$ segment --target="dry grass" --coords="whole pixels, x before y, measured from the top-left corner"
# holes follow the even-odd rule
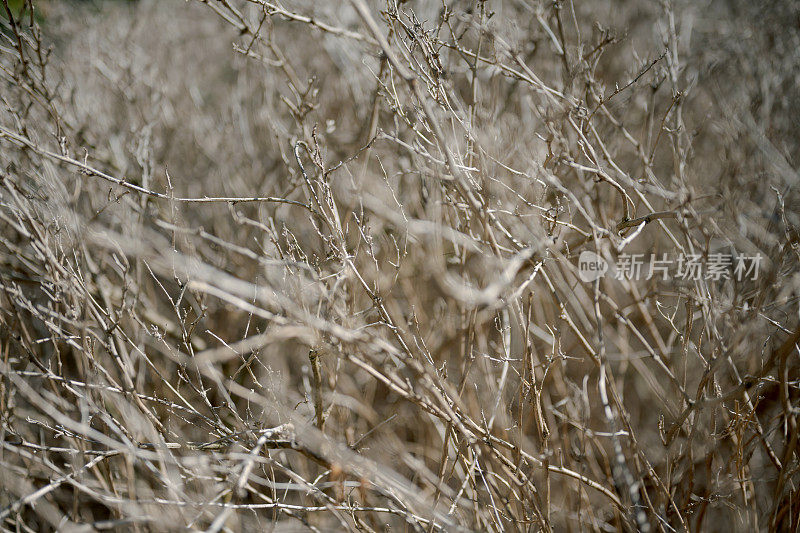
[[[800,516],[798,236],[800,10],[790,1],[760,8],[748,2],[409,1],[343,2],[228,0],[73,3],[42,0],[16,17],[0,19],[0,489],[3,531],[177,530],[572,531],[796,530]],[[762,257],[758,277],[581,281],[577,256],[588,249],[613,263],[631,253],[695,254],[708,264],[716,253]]]

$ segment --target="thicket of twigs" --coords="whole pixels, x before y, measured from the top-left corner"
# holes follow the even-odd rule
[[[8,531],[176,530],[571,531],[795,530],[800,519],[798,416],[798,207],[799,9],[796,3],[525,0],[332,2],[243,0],[113,3],[27,2],[22,12],[2,0],[0,67],[0,520]],[[580,280],[577,256],[590,249],[613,264],[628,254],[762,259],[758,275]]]

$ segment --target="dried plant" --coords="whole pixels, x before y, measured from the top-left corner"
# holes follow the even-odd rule
[[[312,1],[218,0],[81,3],[2,0],[0,54],[0,518],[6,531],[181,530],[601,531],[796,530],[800,525],[798,235],[800,10],[791,2],[575,2],[571,0]],[[683,275],[636,275],[626,269],[634,256],[680,258]],[[584,280],[582,254],[618,274]],[[690,276],[687,256],[708,269]],[[747,276],[732,275],[747,257]]]

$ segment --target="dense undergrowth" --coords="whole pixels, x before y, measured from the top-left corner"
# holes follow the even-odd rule
[[[800,516],[798,418],[798,208],[800,10],[794,2],[703,1],[300,1],[226,0],[81,3],[42,1],[15,13],[4,0],[0,54],[0,517],[5,531],[175,530],[574,531],[796,530]],[[583,254],[615,267],[594,282],[581,276]],[[653,257],[672,260],[677,270],[649,275]],[[624,270],[635,254],[644,254],[643,274]],[[691,257],[703,272],[678,271]]]

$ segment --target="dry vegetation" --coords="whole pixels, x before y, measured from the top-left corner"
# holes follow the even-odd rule
[[[72,3],[40,0],[21,9],[1,0],[0,67],[0,516],[3,530],[412,531],[795,531],[800,517],[798,261],[800,12],[796,2],[705,1],[434,0],[350,2],[227,0]],[[578,279],[577,257],[589,249],[614,262],[627,253],[763,256],[758,279]]]

